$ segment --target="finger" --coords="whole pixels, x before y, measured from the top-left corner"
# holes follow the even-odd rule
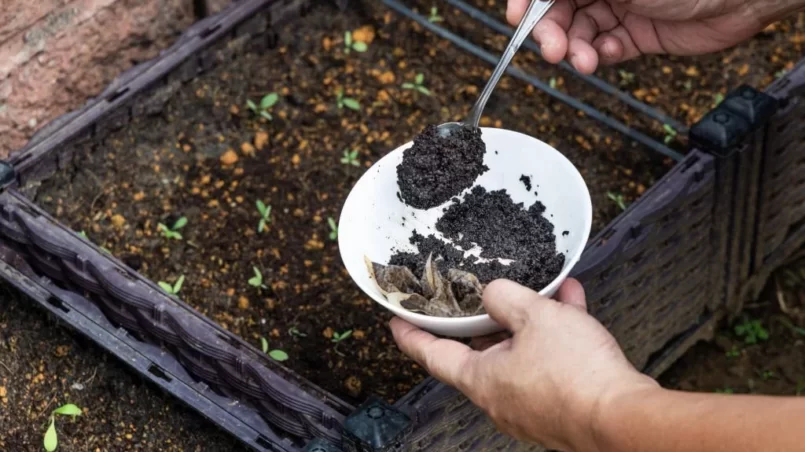
[[[614,64],[636,58],[642,54],[629,33],[622,25],[608,32],[600,34],[593,42],[593,46],[599,54],[599,63],[609,65]]]
[[[464,392],[466,391],[463,382],[468,380],[464,376],[471,370],[470,362],[474,352],[467,346],[458,342],[446,339],[440,339],[399,318],[393,318],[390,325],[395,341],[403,352],[425,368],[428,373],[437,379]]]
[[[506,17],[508,22],[513,26],[517,26],[522,19],[529,4],[530,0],[509,0],[507,4]]]
[[[568,31],[568,60],[580,73],[589,74],[594,72],[597,67],[599,58],[598,53],[592,46],[592,42],[599,33],[613,29],[620,23],[607,2],[597,1],[576,11],[571,25]]]
[[[540,299],[548,300],[537,293],[512,281],[504,280],[498,280],[488,284],[483,293],[483,303],[486,311],[494,321],[512,333],[516,333],[524,328],[529,318],[529,312]]]
[[[571,24],[574,12],[574,6],[572,1],[558,1],[538,23],[533,32],[533,37],[539,46],[543,58],[550,63],[555,64],[563,60],[567,54],[568,42],[567,31]]]
[[[587,311],[587,306],[584,288],[578,281],[572,278],[568,278],[560,287],[556,297],[558,301],[581,308],[582,310]]]
[[[504,341],[510,338],[511,334],[507,332],[501,332],[485,336],[473,338],[470,345],[473,350],[479,351],[483,351]]]

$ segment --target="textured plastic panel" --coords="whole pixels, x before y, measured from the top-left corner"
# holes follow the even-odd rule
[[[756,299],[771,273],[785,263],[795,253],[805,245],[805,128],[802,123],[805,116],[805,59],[791,71],[772,85],[767,92],[779,100],[782,108],[769,120],[760,167],[762,172],[760,185],[757,222],[757,240],[755,244],[752,268],[754,274],[750,281],[744,284],[741,291],[742,300]]]

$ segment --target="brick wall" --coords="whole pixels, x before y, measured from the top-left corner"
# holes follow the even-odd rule
[[[24,145],[33,132],[55,117],[80,106],[90,97],[96,95],[117,75],[134,64],[156,56],[160,50],[170,45],[196,18],[193,0],[0,0],[0,125],[0,159]],[[210,13],[220,10],[229,0],[207,0]]]

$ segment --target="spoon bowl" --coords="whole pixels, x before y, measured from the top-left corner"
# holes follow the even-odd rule
[[[396,303],[389,302],[373,281],[365,264],[365,258],[385,265],[397,250],[415,251],[409,240],[414,230],[424,235],[436,233],[435,225],[449,201],[442,205],[426,210],[415,209],[404,204],[399,197],[396,169],[402,160],[403,152],[414,143],[409,142],[388,154],[373,165],[359,180],[350,192],[340,216],[338,241],[342,260],[351,277],[364,292],[382,306],[405,320],[435,334],[454,337],[474,337],[492,333],[503,329],[487,315],[455,318],[429,316],[409,311]],[[474,186],[481,186],[489,190],[505,189],[515,202],[522,202],[526,208],[538,200],[546,206],[545,216],[553,223],[558,252],[565,254],[565,264],[559,275],[549,284],[539,291],[542,295],[552,296],[579,260],[590,233],[592,218],[592,206],[589,191],[580,173],[564,155],[540,140],[514,131],[492,128],[481,128],[486,150],[484,162],[490,169],[477,179]],[[529,191],[521,180],[522,176],[530,177],[532,187]],[[472,187],[458,195],[463,197]]]

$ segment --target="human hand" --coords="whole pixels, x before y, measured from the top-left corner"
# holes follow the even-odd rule
[[[802,7],[803,0],[558,0],[533,31],[534,38],[539,43],[545,60],[554,64],[566,58],[579,72],[590,74],[595,71],[599,64],[612,64],[631,59],[643,54],[698,55],[725,49],[744,41],[760,31],[767,25]],[[507,19],[511,24],[518,24],[531,0],[508,0]]]
[[[558,290],[558,302],[541,296],[533,291],[510,281],[500,280],[487,285],[483,295],[484,307],[493,319],[513,334],[473,339],[473,349],[456,341],[437,338],[398,318],[392,319],[391,326],[394,337],[401,350],[420,364],[437,379],[460,390],[489,416],[500,431],[520,440],[533,442],[552,449],[567,450],[595,450],[597,416],[606,409],[607,403],[623,396],[659,387],[652,379],[636,371],[626,359],[615,340],[603,326],[587,313],[583,288],[576,280],[569,280]]]

